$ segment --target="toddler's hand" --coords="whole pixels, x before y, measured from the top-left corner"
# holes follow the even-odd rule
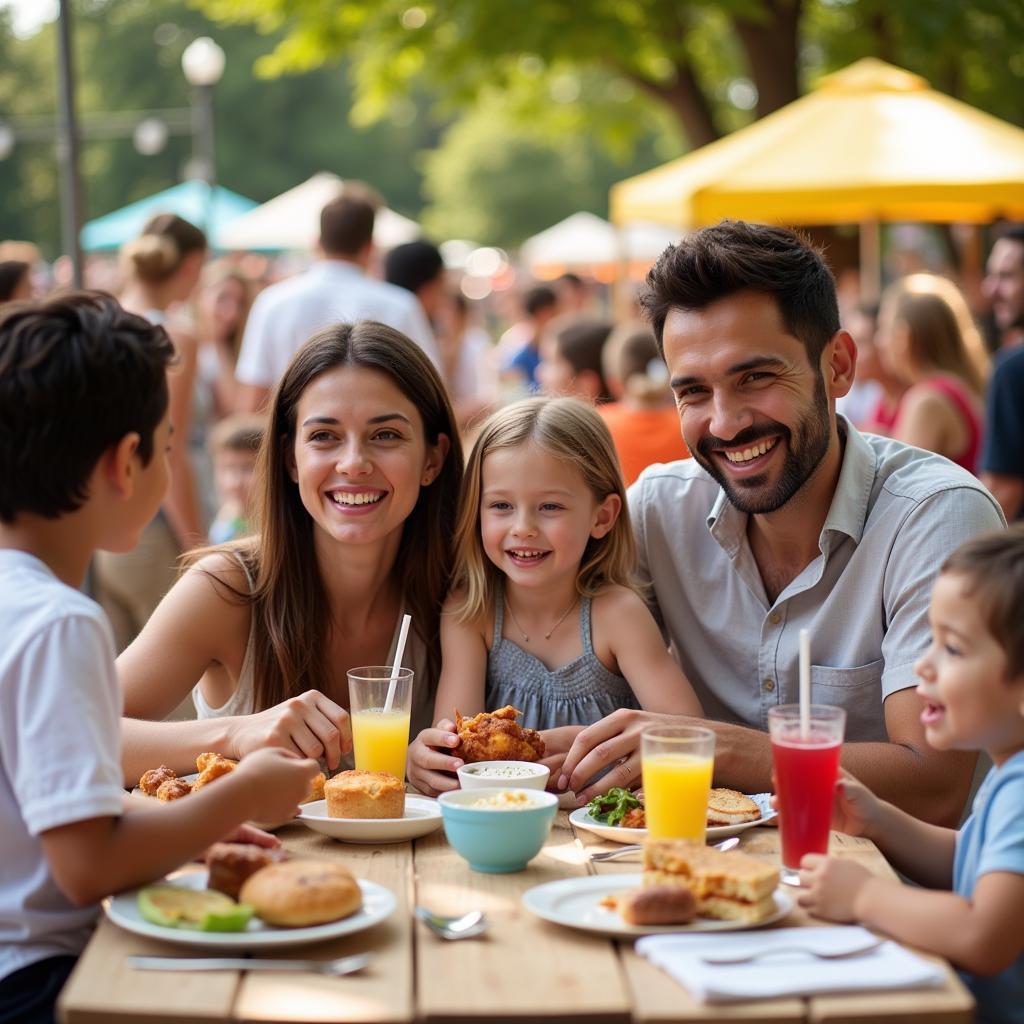
[[[309,795],[312,781],[319,771],[319,764],[311,759],[297,757],[288,751],[277,748],[267,748],[249,754],[238,765],[234,774],[241,774],[250,786],[253,810],[247,817],[270,822],[284,821],[297,815],[299,803]]]
[[[801,861],[800,882],[804,888],[798,897],[798,903],[814,916],[840,923],[849,923],[857,920],[856,905],[858,897],[864,885],[872,876],[866,868],[852,860],[827,857],[819,854],[806,854]]]
[[[409,746],[407,766],[408,780],[418,791],[434,797],[441,792],[457,789],[459,784],[453,773],[464,764],[463,760],[450,754],[459,741],[453,721],[442,719],[434,727],[422,730]]]
[[[840,775],[836,783],[831,828],[852,836],[868,836],[877,822],[881,801],[865,786],[847,771],[840,769]]]

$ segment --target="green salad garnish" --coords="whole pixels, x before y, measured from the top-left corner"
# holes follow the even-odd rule
[[[643,807],[642,803],[633,792],[623,788],[616,787],[611,789],[606,793],[593,799],[588,803],[587,808],[591,816],[596,820],[604,824],[618,826],[626,814],[632,809]]]

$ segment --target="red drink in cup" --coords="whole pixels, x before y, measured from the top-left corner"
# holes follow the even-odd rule
[[[823,705],[810,705],[807,733],[802,732],[798,705],[785,705],[769,709],[768,713],[776,787],[779,805],[782,852],[782,881],[797,885],[800,862],[805,853],[827,853],[832,810],[845,722],[845,710]]]

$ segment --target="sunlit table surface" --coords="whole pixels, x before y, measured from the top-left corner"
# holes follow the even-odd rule
[[[376,847],[340,843],[293,823],[278,832],[289,852],[340,859],[359,877],[383,884],[397,896],[397,912],[376,928],[337,940],[263,955],[324,959],[365,951],[375,954],[369,967],[359,974],[339,979],[311,974],[162,972],[135,971],[125,964],[129,954],[206,955],[202,952],[129,934],[103,919],[66,987],[58,1008],[64,1024],[250,1021],[333,1022],[561,1022],[580,1024],[641,1021],[842,1022],[866,1021],[941,1024],[972,1021],[974,1002],[949,965],[942,989],[772,1000],[712,1007],[696,1003],[684,989],[633,951],[632,945],[541,921],[523,907],[519,897],[530,887],[557,879],[640,871],[636,860],[590,864],[589,853],[614,846],[573,827],[561,811],[543,851],[524,872],[506,875],[476,874],[446,843],[442,829],[417,841]],[[492,923],[485,937],[448,943],[430,934],[410,913],[416,903],[446,914],[482,908]],[[832,839],[833,853],[858,860],[881,876],[894,874],[872,842],[836,834]],[[750,854],[777,862],[779,845],[777,829],[761,826],[743,833],[741,847]],[[813,925],[798,907],[778,926]]]

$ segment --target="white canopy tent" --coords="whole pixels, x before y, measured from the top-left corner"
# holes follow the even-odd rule
[[[650,265],[669,244],[679,240],[680,232],[676,229],[649,223],[630,223],[618,228],[592,213],[579,212],[530,238],[521,247],[520,254],[523,264],[534,274],[541,277],[553,277],[567,270],[586,270],[601,279],[610,278],[622,266]]]
[[[340,177],[328,172],[320,172],[301,184],[277,196],[227,224],[216,236],[216,247],[227,250],[276,251],[309,250],[316,245],[319,234],[319,219],[322,208],[344,191],[345,183]],[[373,240],[380,249],[387,249],[418,238],[422,233],[417,223],[383,206],[377,211]]]

